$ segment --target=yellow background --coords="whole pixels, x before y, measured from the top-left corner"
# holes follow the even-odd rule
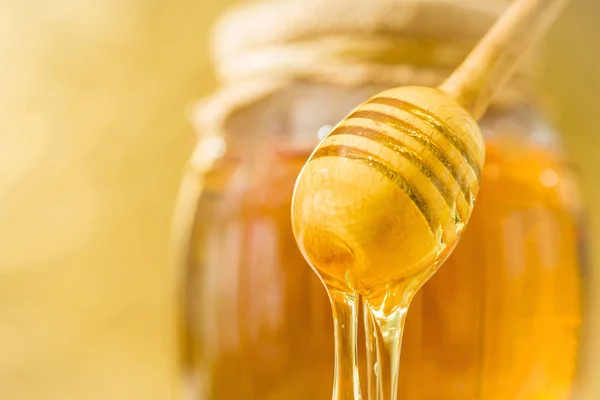
[[[168,266],[168,241],[172,212],[182,168],[193,144],[194,136],[185,114],[187,105],[215,87],[206,50],[210,22],[233,1],[185,0],[113,0],[91,1],[69,0],[0,0],[0,397],[4,399],[153,400],[173,398],[177,390],[173,313],[174,277]],[[544,79],[554,120],[565,134],[566,144],[578,166],[590,212],[592,263],[588,266],[586,281],[597,292],[600,286],[600,131],[597,127],[600,86],[600,1],[576,0],[552,33],[550,61]],[[600,359],[600,341],[588,343],[585,352],[584,387],[590,399],[600,399],[600,384],[590,366]],[[600,311],[600,296],[593,296],[589,317]],[[600,336],[600,317],[587,319]]]

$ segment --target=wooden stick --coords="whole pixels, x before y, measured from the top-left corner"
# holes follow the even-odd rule
[[[568,0],[516,0],[497,22],[454,73],[439,88],[456,100],[477,119],[484,114],[493,96],[509,78],[519,61],[526,52],[547,30],[568,2]]]

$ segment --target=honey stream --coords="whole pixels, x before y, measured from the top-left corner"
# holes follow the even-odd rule
[[[335,345],[335,371],[332,400],[397,400],[402,342],[406,319],[412,299],[423,285],[433,274],[440,264],[435,262],[425,270],[380,287],[361,287],[361,291],[349,291],[339,288],[335,280],[319,271],[328,293],[333,313]],[[366,348],[365,360],[360,360],[359,339],[360,315],[364,321],[364,344]],[[360,391],[366,379],[366,395]],[[360,362],[365,362],[365,368],[360,368]],[[347,271],[347,275],[351,275],[351,271]],[[359,312],[362,304],[362,313]]]

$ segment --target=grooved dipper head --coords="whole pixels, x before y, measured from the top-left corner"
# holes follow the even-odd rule
[[[365,291],[384,285],[391,285],[409,276],[435,270],[454,248],[471,213],[479,186],[479,178],[484,159],[484,147],[479,127],[470,114],[444,93],[436,89],[420,87],[404,87],[383,92],[359,107],[337,126],[320,144],[301,171],[295,188],[292,206],[292,225],[298,245],[308,261],[326,283],[348,290]]]

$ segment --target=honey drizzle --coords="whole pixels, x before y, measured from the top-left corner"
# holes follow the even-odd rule
[[[331,287],[327,287],[327,291],[329,296],[332,308],[334,321],[335,349],[335,370],[332,400],[362,400],[358,364],[358,307],[359,299],[357,293],[350,293],[341,291]]]

